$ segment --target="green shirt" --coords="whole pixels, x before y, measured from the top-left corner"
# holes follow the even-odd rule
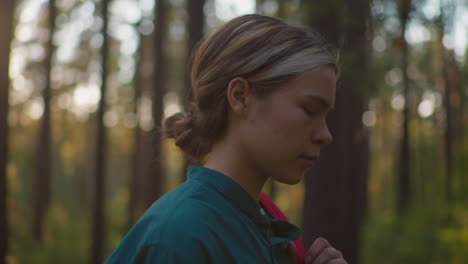
[[[260,206],[243,188],[228,177],[216,171],[206,168],[192,165],[188,170],[188,180],[162,197],[151,206],[124,238],[121,243],[107,260],[105,264],[122,263],[220,263],[228,264],[233,263],[273,263],[277,264],[290,263],[287,248],[288,244],[299,236],[300,230],[295,226],[281,220],[271,219]]]

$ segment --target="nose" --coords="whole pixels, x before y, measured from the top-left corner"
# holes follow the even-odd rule
[[[323,122],[319,129],[314,133],[313,138],[314,143],[319,145],[322,146],[328,145],[332,143],[333,139],[333,137],[331,134],[325,121],[323,121]]]

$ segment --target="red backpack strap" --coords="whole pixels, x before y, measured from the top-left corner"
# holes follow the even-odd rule
[[[272,218],[281,220],[289,222],[287,218],[282,212],[275,204],[272,199],[262,192],[260,195],[259,201],[260,203],[266,211],[270,214]],[[296,240],[292,242],[296,245],[297,252],[297,256],[298,264],[304,263],[305,254],[305,250],[303,245],[299,238]]]

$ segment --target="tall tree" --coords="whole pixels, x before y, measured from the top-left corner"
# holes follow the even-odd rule
[[[456,139],[456,134],[457,130],[461,130],[461,126],[457,126],[459,122],[456,109],[460,106],[461,97],[459,93],[458,84],[458,68],[452,51],[448,50],[443,43],[443,39],[453,28],[453,21],[455,13],[455,4],[451,1],[444,1],[441,5],[440,15],[437,22],[438,30],[438,34],[437,38],[438,42],[438,46],[441,51],[439,54],[442,56],[441,60],[442,64],[443,88],[445,115],[445,152],[446,180],[445,184],[446,190],[446,197],[448,201],[451,201],[453,196],[453,169],[455,161],[453,156],[454,152],[454,142]]]
[[[152,159],[150,168],[146,178],[146,188],[144,200],[144,204],[148,207],[157,199],[160,197],[164,183],[164,178],[161,157],[161,126],[163,115],[163,97],[165,93],[167,84],[167,73],[168,65],[166,57],[166,42],[168,29],[167,28],[167,20],[166,16],[168,11],[168,4],[167,0],[155,0],[154,16],[155,20],[154,43],[154,76],[152,96],[152,112],[154,127],[152,135],[151,154]]]
[[[264,12],[263,8],[264,0],[255,0],[255,13],[262,14]]]
[[[142,75],[141,77],[140,71],[142,64],[142,47],[143,37],[141,33],[139,36],[139,45],[136,54],[137,60],[136,58],[135,74],[133,78],[134,92],[134,111],[136,119],[136,124],[134,132],[134,146],[132,164],[132,173],[130,174],[129,185],[129,198],[128,207],[127,230],[128,230],[133,226],[136,213],[137,203],[138,181],[141,169],[139,161],[141,156],[141,132],[139,113],[139,104],[141,97],[141,92],[142,88],[141,81]],[[141,21],[137,24],[140,25]]]
[[[400,145],[399,166],[397,204],[397,210],[401,215],[406,211],[409,206],[412,194],[411,195],[410,176],[410,155],[409,140],[410,134],[409,130],[411,99],[410,96],[410,86],[408,74],[409,54],[409,48],[405,36],[406,32],[412,5],[411,0],[398,0],[398,16],[400,24],[400,31],[398,44],[401,51],[401,65],[403,94],[405,101],[402,118],[403,122],[402,133]]]
[[[3,33],[0,39],[0,234],[2,234],[0,240],[0,264],[5,264],[8,248],[9,229],[8,228],[7,197],[7,174],[8,140],[8,121],[7,123],[9,100],[8,102],[10,84],[9,75],[10,46],[13,35],[13,17],[15,4],[15,0],[7,0],[2,2],[0,10],[0,28]]]
[[[150,146],[151,134],[147,131],[143,129],[144,125],[148,125],[141,122],[145,110],[141,107],[145,107],[144,103],[148,96],[149,91],[153,89],[152,83],[153,83],[152,73],[153,63],[153,35],[148,35],[140,34],[139,45],[137,53],[138,59],[134,77],[135,95],[135,111],[137,119],[134,136],[135,138],[133,158],[133,173],[130,180],[130,189],[129,210],[128,227],[132,226],[136,217],[145,210],[147,206],[144,202],[144,191],[147,185],[144,181],[145,175],[149,175],[148,171],[150,164],[153,160],[149,158],[152,146]]]
[[[105,232],[104,224],[105,222],[105,195],[106,191],[105,186],[106,178],[107,138],[106,131],[103,120],[106,109],[106,94],[108,70],[109,66],[108,60],[109,50],[109,37],[107,33],[109,21],[108,12],[110,0],[101,0],[101,9],[103,24],[102,29],[103,43],[101,49],[101,58],[102,62],[101,75],[101,91],[97,114],[97,131],[96,148],[95,152],[96,158],[94,177],[95,181],[94,188],[94,201],[92,230],[91,257],[90,263],[103,263],[103,256]]]
[[[199,41],[203,38],[204,31],[205,17],[204,10],[205,0],[188,0],[187,3],[188,18],[186,26],[188,35],[187,36],[186,64],[185,75],[185,88],[182,95],[184,103],[191,100],[193,95],[191,85],[190,58],[194,49]],[[188,157],[184,157],[185,161],[184,168],[182,171],[182,179],[186,179],[186,168],[193,163]]]
[[[44,106],[38,140],[36,147],[36,167],[32,195],[33,214],[32,225],[32,231],[34,238],[41,241],[43,238],[43,225],[44,219],[48,206],[50,197],[51,153],[51,111],[50,107],[51,95],[51,80],[52,58],[54,49],[53,40],[55,29],[56,11],[55,0],[49,0],[49,32],[46,50],[45,63],[45,84],[42,91],[43,106]]]
[[[460,123],[461,127],[460,131],[461,135],[461,139],[460,150],[462,154],[460,156],[460,185],[462,188],[461,195],[460,199],[465,200],[468,196],[467,192],[465,191],[468,186],[468,182],[465,177],[468,167],[465,162],[466,158],[466,155],[468,155],[468,140],[467,136],[468,126],[468,94],[461,92],[462,96],[460,107],[460,118],[461,122]],[[468,63],[466,63],[460,68],[461,72],[461,83],[460,88],[466,90],[468,78]],[[464,62],[468,61],[468,58],[465,58]],[[465,55],[468,56],[468,53]]]
[[[442,42],[443,35],[443,29],[439,38],[439,45],[442,50],[442,59],[443,65],[442,72],[443,70],[444,88],[443,99],[445,111],[445,129],[444,133],[445,139],[445,150],[444,154],[445,158],[446,176],[445,180],[446,194],[446,198],[449,203],[452,199],[453,193],[452,187],[453,177],[453,137],[454,133],[453,128],[454,122],[453,117],[453,113],[452,100],[454,93],[454,81],[451,77],[451,66],[449,60],[449,51],[446,50]]]
[[[323,149],[320,160],[315,167],[308,171],[305,180],[305,194],[303,219],[304,241],[308,247],[317,237],[325,237],[336,247],[340,249],[350,264],[359,262],[360,233],[366,208],[367,196],[368,155],[367,136],[361,120],[365,107],[365,89],[368,82],[369,58],[369,42],[367,26],[370,14],[370,1],[364,0],[343,2],[338,0],[331,0],[319,5],[310,1],[303,1],[304,10],[308,11],[308,23],[313,27],[319,30],[330,42],[339,47],[342,60],[342,74],[337,91],[335,103],[335,110],[328,118],[329,127],[334,139],[332,144]],[[353,65],[359,65],[358,69]]]
[[[276,15],[280,18],[285,18],[287,15],[287,5],[289,1],[281,0],[277,0],[278,7],[277,10]]]
[[[187,28],[188,32],[187,49],[187,55],[190,56],[191,52],[197,43],[202,39],[204,32],[204,23],[205,19],[204,10],[205,0],[190,0],[187,4],[188,13]]]

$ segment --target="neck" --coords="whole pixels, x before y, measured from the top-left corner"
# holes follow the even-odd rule
[[[268,177],[269,176],[264,175],[244,158],[247,156],[242,154],[240,150],[235,147],[235,144],[229,144],[226,142],[220,142],[213,147],[204,166],[222,173],[237,183],[252,196],[253,199],[258,200],[262,189]]]

